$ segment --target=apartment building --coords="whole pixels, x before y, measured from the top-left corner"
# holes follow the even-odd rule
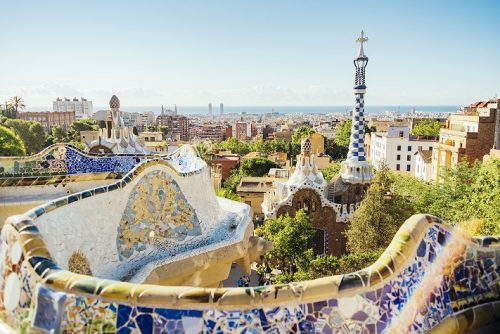
[[[415,166],[416,158],[415,153],[420,150],[432,150],[435,140],[421,139],[411,136],[410,126],[404,125],[390,125],[387,132],[377,132],[369,134],[370,139],[369,152],[369,159],[375,167],[379,166],[383,161],[391,170],[408,172],[413,174],[415,170]]]
[[[500,99],[492,99],[488,101],[476,102],[467,107],[463,107],[454,114],[450,115],[446,123],[446,127],[440,130],[439,141],[434,144],[432,161],[433,167],[433,180],[440,181],[443,172],[446,168],[450,168],[457,165],[459,162],[466,161],[471,165],[476,160],[482,160],[499,141],[498,136]]]

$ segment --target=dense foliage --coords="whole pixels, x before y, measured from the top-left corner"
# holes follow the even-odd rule
[[[228,150],[235,154],[244,155],[250,152],[258,152],[264,155],[268,155],[274,152],[289,152],[290,148],[289,145],[289,141],[277,139],[264,141],[265,140],[260,139],[252,141],[239,141],[235,138],[231,137],[221,143],[215,144],[214,147],[219,149]]]
[[[374,251],[378,249],[387,247],[397,231],[404,221],[414,213],[415,209],[409,201],[397,192],[392,191],[396,176],[386,165],[381,165],[371,185],[368,189],[360,206],[351,217],[351,223],[349,228],[346,233],[348,250],[352,253],[360,253],[368,251]]]
[[[352,272],[363,268],[373,263],[380,255],[382,251],[381,249],[346,255],[339,257],[329,255],[325,256],[321,256],[315,255],[313,251],[314,245],[314,236],[315,230],[311,227],[309,216],[300,209],[294,218],[287,216],[282,216],[275,219],[266,220],[265,224],[256,229],[256,235],[273,242],[273,250],[266,255],[266,264],[280,272],[273,280],[277,283],[284,283],[309,279],[313,279],[327,276]]]
[[[341,168],[341,161],[335,161],[328,167],[321,170],[322,173],[326,181],[330,181],[332,178],[338,174]]]
[[[241,174],[244,176],[250,176],[261,177],[267,175],[271,168],[279,168],[279,165],[270,160],[266,158],[260,157],[248,159],[241,164]]]
[[[349,145],[350,137],[351,133],[352,121],[351,119],[348,119],[339,126],[336,131],[334,142],[339,146],[344,147],[348,147]]]
[[[422,137],[435,137],[439,136],[440,126],[440,122],[434,119],[426,119],[417,123],[413,128],[411,132],[412,135]]]
[[[70,139],[74,141],[79,142],[80,140],[80,132],[83,131],[94,131],[99,130],[99,127],[94,120],[90,119],[79,119],[81,120],[76,120],[72,123],[71,128],[69,135]]]
[[[289,282],[294,280],[294,275],[299,269],[299,267],[304,266],[303,262],[311,259],[306,255],[312,252],[310,251],[314,246],[314,229],[311,227],[309,217],[301,210],[296,213],[294,218],[287,216],[282,216],[276,219],[270,219],[266,221],[264,225],[256,229],[255,233],[262,238],[273,242],[273,249],[266,256],[267,264],[274,269],[278,269],[281,273],[276,279],[277,282]]]
[[[6,127],[0,125],[0,156],[18,156],[25,155],[25,148],[23,143],[21,139],[10,129]]]
[[[3,124],[10,129],[20,138],[24,145],[27,154],[29,155],[37,153],[42,150],[45,146],[47,136],[43,128],[39,122],[30,121],[26,121],[19,119],[6,119]]]
[[[399,176],[395,179],[394,190],[412,204],[414,213],[426,213],[435,215],[454,225],[462,225],[465,229],[468,224],[478,224],[478,220],[481,226],[476,234],[489,235],[500,235],[500,159],[494,159],[486,163],[479,163],[469,166],[465,163],[461,163],[457,167],[445,171],[443,183],[439,184],[424,183],[410,176]]]
[[[306,126],[302,126],[296,129],[295,129],[292,135],[291,139],[292,143],[296,145],[300,145],[302,140],[302,139],[315,133],[315,130],[310,127]]]
[[[413,214],[424,213],[434,215],[453,225],[458,226],[472,235],[500,235],[500,159],[494,159],[487,163],[479,163],[469,166],[464,162],[454,168],[445,171],[443,184],[439,184],[422,182],[412,176],[396,174],[384,167],[377,172],[375,178],[359,208],[352,216],[350,228],[347,232],[349,250],[356,252],[384,248],[389,244],[398,228]]]
[[[196,145],[196,149],[198,152],[198,153],[203,160],[208,163],[211,161],[213,152],[212,151],[212,147],[211,143],[207,142],[201,142]]]
[[[348,150],[348,146],[340,146],[336,144],[334,139],[327,139],[326,137],[325,142],[325,153],[330,156],[333,160],[344,160],[347,156]]]
[[[236,201],[240,201],[242,199],[230,189],[220,188],[216,193],[217,196],[225,198]]]

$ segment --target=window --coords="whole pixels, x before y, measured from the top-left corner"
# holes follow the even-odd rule
[[[418,146],[418,150],[422,150],[422,146]]]
[[[399,133],[399,137],[403,137],[404,135],[404,131],[400,131]]]
[[[410,144],[408,147],[408,151],[412,151],[412,147]]]
[[[401,151],[401,145],[398,145],[397,147],[397,151]]]
[[[400,168],[400,164],[397,164],[396,166],[396,170],[398,170],[399,172]]]
[[[411,169],[411,165],[406,165],[406,171],[410,171]]]
[[[397,155],[397,160],[400,161],[401,159],[401,155]]]
[[[411,161],[411,155],[407,155],[407,161]]]

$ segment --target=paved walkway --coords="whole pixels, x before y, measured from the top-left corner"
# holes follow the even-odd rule
[[[223,282],[223,286],[226,287],[237,287],[237,283],[238,279],[244,275],[246,275],[243,271],[237,264],[233,263],[231,267],[231,270],[228,278],[224,281]],[[252,270],[252,272],[250,276],[250,286],[258,286],[258,279],[259,275],[256,271]]]

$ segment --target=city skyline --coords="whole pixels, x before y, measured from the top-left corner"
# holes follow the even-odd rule
[[[500,22],[494,18],[500,4],[491,0],[469,3],[445,2],[435,4],[428,1],[419,4],[385,2],[353,4],[322,2],[272,2],[234,3],[222,1],[215,5],[199,1],[167,2],[150,1],[145,5],[90,1],[73,3],[24,1],[3,5],[5,12],[23,12],[23,24],[15,24],[13,15],[5,17],[6,33],[0,36],[1,45],[8,45],[13,52],[4,52],[0,55],[4,79],[0,84],[0,100],[4,101],[14,95],[22,96],[28,106],[49,106],[56,97],[87,97],[97,106],[105,105],[110,96],[115,94],[121,97],[127,106],[175,105],[206,106],[209,102],[237,106],[311,106],[350,105],[352,98],[352,61],[357,51],[355,40],[363,28],[370,39],[365,48],[370,61],[367,70],[369,74],[367,99],[370,105],[460,105],[495,96],[500,92],[500,84],[496,79],[500,71],[500,63],[489,60],[500,52],[500,46],[492,42],[500,29]],[[360,20],[352,20],[355,11]]]

